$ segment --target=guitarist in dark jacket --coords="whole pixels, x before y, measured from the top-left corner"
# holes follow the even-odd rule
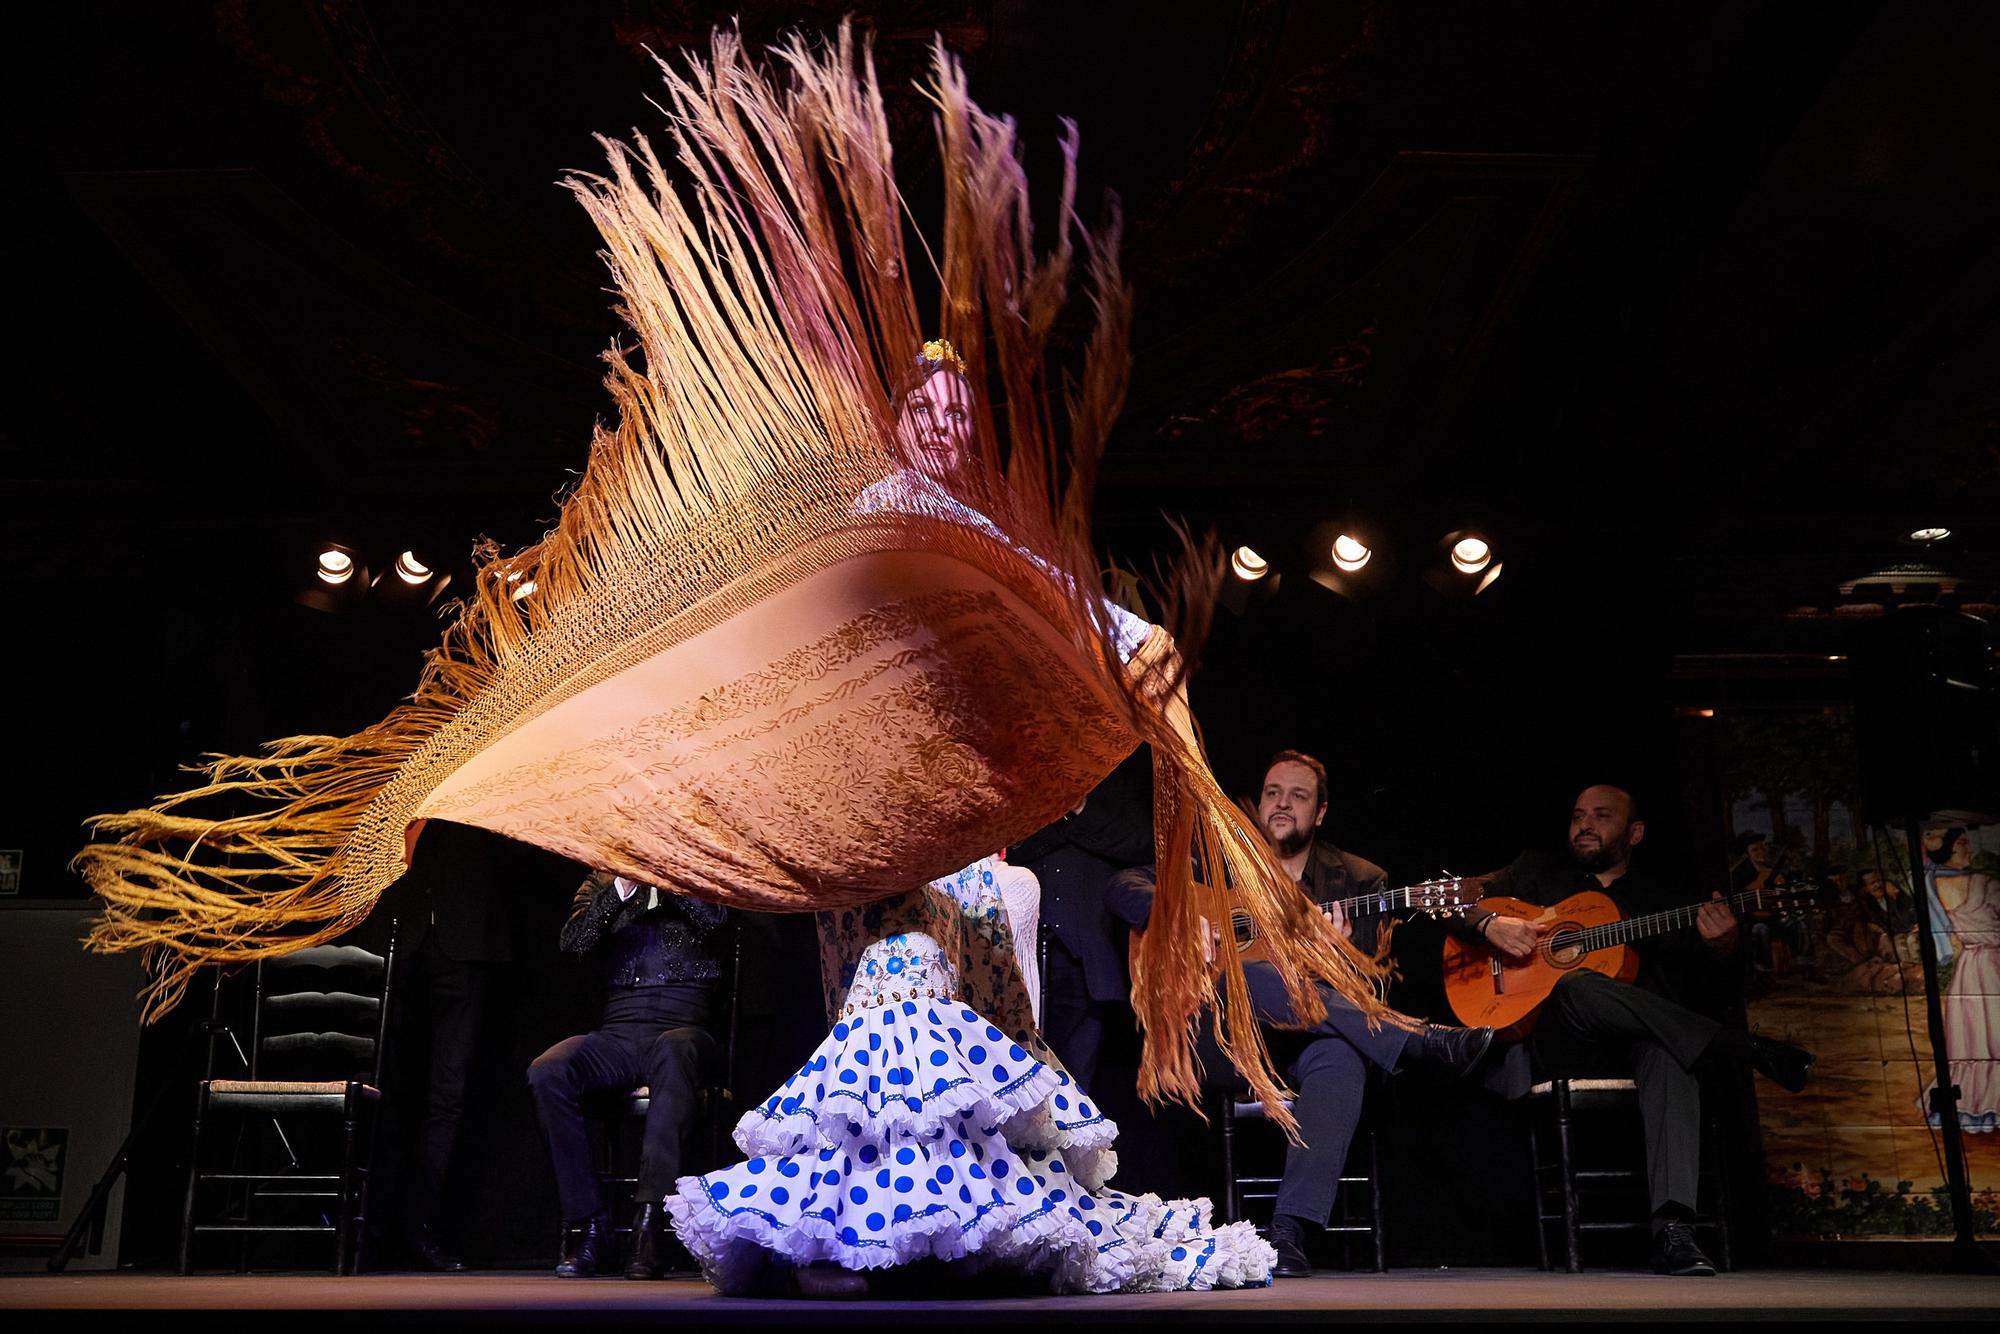
[[[1297,1094],[1294,1107],[1303,1142],[1289,1146],[1276,1199],[1270,1239],[1278,1254],[1275,1275],[1292,1278],[1312,1272],[1305,1250],[1307,1233],[1325,1227],[1361,1109],[1370,1069],[1391,1072],[1419,1066],[1454,1077],[1470,1074],[1488,1053],[1494,1031],[1418,1023],[1384,1023],[1371,1030],[1362,1015],[1329,987],[1319,987],[1327,1017],[1310,1029],[1299,1029],[1281,978],[1268,963],[1249,962],[1244,969],[1257,1019]],[[1374,917],[1347,920],[1338,901],[1382,884],[1382,869],[1317,838],[1328,806],[1326,771],[1321,761],[1297,751],[1280,751],[1266,766],[1255,817],[1288,872],[1364,953],[1372,952],[1376,937]],[[1123,895],[1152,888],[1154,868],[1148,865],[1113,877],[1113,891]]]
[[[1539,1012],[1529,1045],[1535,1065],[1547,1076],[1627,1075],[1636,1081],[1646,1135],[1657,1270],[1683,1276],[1715,1273],[1692,1236],[1701,1128],[1698,1067],[1711,1057],[1747,1065],[1793,1091],[1803,1086],[1813,1058],[1800,1048],[1746,1033],[1741,1028],[1743,941],[1740,921],[1719,893],[1700,908],[1693,925],[1632,943],[1639,958],[1638,976],[1629,984],[1580,967],[1564,975]],[[1633,852],[1645,838],[1645,824],[1629,791],[1602,783],[1583,790],[1572,807],[1567,858],[1529,853],[1489,879],[1486,893],[1550,907],[1587,889],[1608,894],[1626,919],[1683,905],[1669,888],[1632,865]],[[1522,918],[1474,911],[1456,929],[1512,959],[1529,958],[1546,926]],[[1531,1076],[1520,1068],[1506,1092],[1519,1096]]]

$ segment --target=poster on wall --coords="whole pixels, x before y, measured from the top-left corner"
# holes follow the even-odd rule
[[[1775,1236],[1787,1239],[1869,1239],[1951,1235],[1940,1135],[1929,1107],[1936,1066],[1929,1042],[1914,892],[1926,894],[1938,950],[1947,1044],[1960,1103],[1977,1230],[2000,1236],[2000,825],[1950,825],[1924,831],[1922,884],[1914,886],[1904,835],[1865,823],[1858,809],[1859,779],[1849,711],[1828,709],[1720,717],[1730,875],[1737,889],[1812,882],[1822,886],[1817,912],[1790,920],[1748,918],[1753,972],[1747,1017],[1755,1029],[1808,1046],[1819,1058],[1806,1092],[1791,1096],[1759,1083],[1759,1109]]]
[[[67,1129],[56,1127],[9,1127],[0,1128],[0,1202],[0,1223],[53,1223],[60,1219],[68,1136]]]

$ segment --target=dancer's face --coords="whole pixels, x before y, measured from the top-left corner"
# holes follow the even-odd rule
[[[940,369],[904,397],[897,411],[896,429],[898,446],[907,463],[941,481],[952,476],[962,465],[971,446],[973,426],[973,397],[970,383],[956,371]]]

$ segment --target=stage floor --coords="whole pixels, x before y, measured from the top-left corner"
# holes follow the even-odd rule
[[[1748,1272],[1695,1280],[1610,1272],[1562,1275],[1506,1270],[1453,1270],[1329,1274],[1244,1291],[1092,1297],[1026,1297],[840,1302],[720,1298],[692,1277],[645,1284],[614,1278],[567,1282],[544,1274],[385,1275],[340,1279],[325,1275],[174,1275],[125,1273],[0,1276],[0,1311],[60,1315],[65,1329],[79,1318],[176,1312],[201,1313],[204,1325],[289,1331],[338,1322],[353,1329],[356,1312],[367,1312],[369,1322],[443,1324],[657,1323],[674,1325],[875,1323],[893,1326],[1016,1323],[1199,1323],[1568,1321],[1901,1320],[1989,1323],[2000,1317],[2000,1280],[1952,1275],[1814,1270]]]

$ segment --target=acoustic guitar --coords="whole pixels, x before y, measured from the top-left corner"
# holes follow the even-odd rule
[[[1463,877],[1446,877],[1310,905],[1329,918],[1335,902],[1349,920],[1401,911],[1413,911],[1436,917],[1462,913],[1477,900],[1481,881]],[[1230,932],[1235,948],[1245,962],[1270,962],[1269,947],[1260,928],[1247,910],[1239,908],[1230,910]],[[1143,931],[1135,929],[1128,940],[1129,962],[1136,979]]]
[[[1530,958],[1515,961],[1483,944],[1448,937],[1444,943],[1443,978],[1449,1006],[1462,1024],[1496,1028],[1505,1036],[1518,1037],[1531,1030],[1538,1010],[1563,976],[1583,968],[1629,983],[1637,976],[1640,960],[1631,943],[1692,925],[1706,901],[1626,919],[1606,893],[1585,890],[1549,908],[1502,896],[1481,899],[1475,906],[1547,926]],[[1808,910],[1822,894],[1820,885],[1802,882],[1775,888],[1753,888],[1726,898],[1730,908],[1740,914],[1786,918]]]

